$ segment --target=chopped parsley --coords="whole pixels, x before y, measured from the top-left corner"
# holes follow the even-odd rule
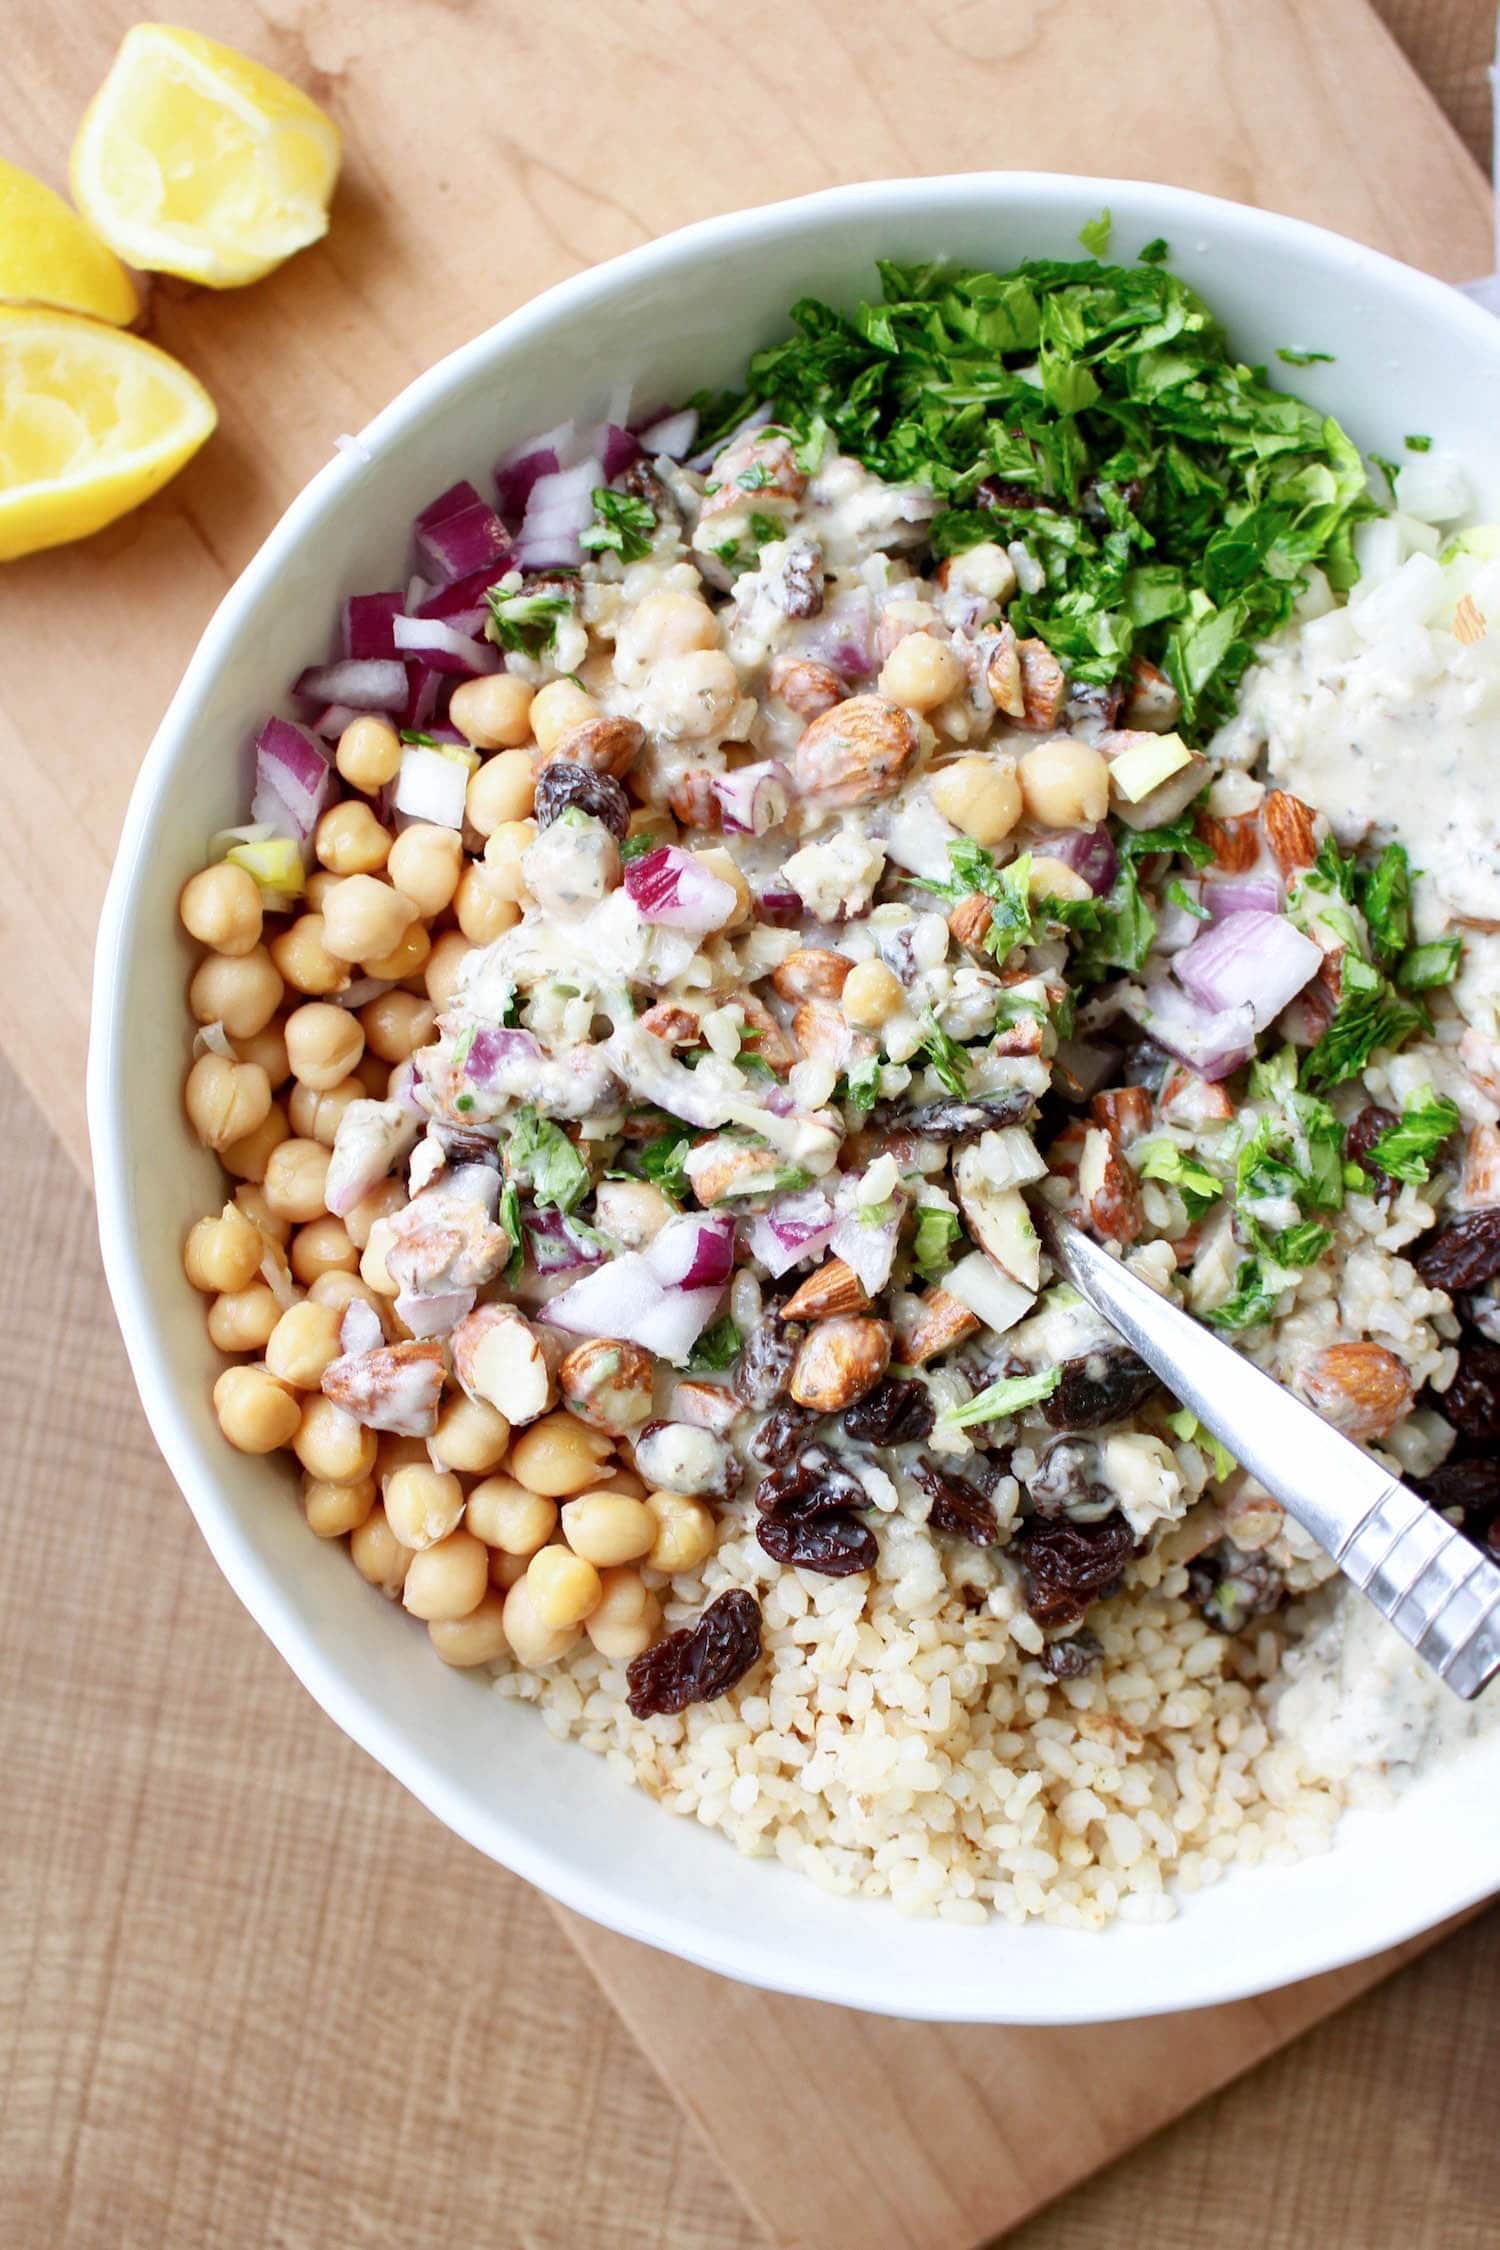
[[[491,612],[486,630],[490,639],[509,652],[539,657],[554,645],[558,622],[572,611],[572,596],[552,588],[505,591],[498,586],[487,589],[484,598]]]
[[[644,1144],[640,1150],[641,1169],[645,1176],[674,1200],[681,1202],[688,1194],[688,1182],[684,1166],[691,1144],[686,1135],[667,1133]]]
[[[1396,969],[1395,982],[1405,990],[1425,990],[1450,984],[1458,973],[1463,942],[1457,935],[1413,946],[1402,957]]]
[[[793,336],[751,359],[748,395],[729,406],[712,400],[700,439],[706,448],[759,400],[800,440],[826,436],[891,484],[928,483],[943,505],[931,533],[940,557],[992,538],[1023,538],[1043,569],[1040,587],[1017,595],[1007,612],[1018,633],[1039,635],[1080,683],[1112,684],[1138,652],[1164,667],[1182,699],[1184,730],[1200,738],[1231,712],[1236,686],[1258,643],[1285,621],[1314,564],[1342,591],[1354,582],[1353,525],[1376,510],[1358,450],[1334,421],[1235,359],[1214,316],[1190,287],[1160,263],[1167,246],[1157,242],[1135,267],[1072,259],[1034,259],[1003,275],[946,263],[881,264],[882,300],[846,314],[809,297],[792,308]],[[1104,247],[1103,218],[1084,230],[1089,247]]]
[[[872,1109],[879,1095],[882,1067],[879,1055],[865,1058],[842,1080],[836,1091],[835,1098],[862,1113],[866,1113]]]
[[[1166,885],[1165,898],[1197,920],[1208,921],[1212,919],[1210,909],[1189,893],[1180,878],[1174,878]]]
[[[506,1268],[506,1281],[512,1284],[521,1278],[524,1268],[524,1248],[519,1188],[514,1180],[507,1180],[502,1188],[499,1205],[499,1220],[509,1236],[512,1246]]]
[[[1325,351],[1290,347],[1277,347],[1276,357],[1287,365],[1302,367],[1320,363],[1333,364],[1336,356]]]
[[[1432,446],[1432,437],[1427,434],[1416,433],[1405,435],[1404,442],[1406,449],[1415,453],[1428,453]]]
[[[1223,1304],[1203,1315],[1208,1324],[1227,1332],[1239,1332],[1265,1323],[1273,1317],[1279,1296],[1296,1281],[1299,1272],[1319,1258],[1333,1239],[1330,1230],[1309,1220],[1273,1236],[1260,1235],[1260,1253],[1246,1258],[1235,1272],[1233,1291]]]
[[[398,738],[404,745],[434,748],[442,747],[435,736],[428,732],[403,728],[398,731]]]
[[[663,839],[647,830],[632,836],[627,836],[620,846],[619,853],[622,864],[626,864],[660,847]]]
[[[1212,1465],[1214,1478],[1221,1482],[1234,1472],[1237,1464],[1225,1446],[1202,1425],[1194,1412],[1184,1407],[1167,1416],[1167,1425],[1182,1441],[1195,1443],[1208,1457]]]
[[[1097,218],[1086,223],[1078,230],[1077,241],[1094,258],[1102,258],[1108,249],[1112,233],[1112,213],[1106,206]]]
[[[1029,892],[1032,856],[1024,852],[1001,869],[989,851],[967,838],[951,841],[948,848],[954,875],[948,883],[915,877],[918,884],[954,904],[978,893],[991,904],[991,922],[983,940],[985,948],[1001,961],[1017,946],[1030,943],[1035,935]]]
[[[1190,1219],[1196,1220],[1224,1195],[1224,1182],[1200,1160],[1170,1141],[1154,1140],[1139,1144],[1131,1153],[1131,1164],[1140,1177],[1174,1186],[1178,1189]]]
[[[1385,1131],[1369,1149],[1367,1162],[1391,1178],[1420,1185],[1428,1179],[1435,1154],[1459,1126],[1459,1112],[1451,1099],[1435,1097],[1432,1088],[1427,1085],[1404,1111],[1399,1122]]]
[[[614,550],[626,564],[649,555],[657,520],[653,509],[644,499],[606,488],[594,488],[592,497],[595,513],[594,521],[581,535],[581,546],[592,553]]]
[[[1394,962],[1408,947],[1411,935],[1411,880],[1407,853],[1402,845],[1394,842],[1386,847],[1373,869],[1354,873],[1354,897],[1365,918],[1374,959],[1383,964]]]
[[[923,1049],[933,1073],[947,1092],[961,1099],[966,1093],[970,1058],[964,1048],[943,1030],[934,1013],[929,1009],[923,1018]]]
[[[954,1250],[962,1231],[957,1213],[935,1205],[919,1205],[916,1212],[916,1224],[912,1247],[912,1260],[916,1270],[924,1282],[934,1282],[951,1266]]]
[[[985,1387],[962,1404],[945,1408],[938,1418],[938,1426],[947,1429],[961,1429],[1014,1414],[1031,1405],[1049,1398],[1056,1390],[1061,1379],[1061,1367],[1055,1366],[1036,1374],[1002,1378]]]
[[[1170,253],[1168,238],[1157,236],[1142,246],[1137,255],[1137,262],[1142,265],[1159,265],[1166,261]]]
[[[706,1329],[693,1347],[687,1363],[690,1372],[701,1373],[722,1371],[728,1368],[740,1354],[742,1347],[740,1331],[732,1318],[726,1315]]]
[[[528,1185],[537,1207],[552,1207],[566,1214],[574,1209],[588,1192],[591,1182],[588,1167],[561,1127],[526,1104],[515,1111],[506,1150],[507,1169],[513,1180]]]
[[[1424,1021],[1419,1009],[1402,1000],[1386,980],[1346,955],[1343,965],[1345,987],[1336,1014],[1302,1064],[1302,1083],[1311,1091],[1322,1092],[1360,1074],[1378,1049],[1397,1049]],[[1355,967],[1364,967],[1368,982],[1350,975]]]

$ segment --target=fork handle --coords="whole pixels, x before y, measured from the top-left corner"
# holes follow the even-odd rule
[[[1434,1509],[1399,1482],[1393,1481],[1335,1552],[1341,1569],[1459,1697],[1471,1700],[1500,1669],[1500,1569]]]

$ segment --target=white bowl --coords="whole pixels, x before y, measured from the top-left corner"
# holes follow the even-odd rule
[[[1330,350],[1336,362],[1288,371],[1287,382],[1339,414],[1362,444],[1398,456],[1406,432],[1428,431],[1465,454],[1486,512],[1500,515],[1500,326],[1445,286],[1314,227],[1180,191],[1136,183],[1000,174],[855,186],[694,226],[556,287],[423,375],[310,482],[216,611],[147,756],[132,799],[100,929],[88,1101],[105,1266],[149,1422],[218,1562],[245,1605],[329,1715],[467,1841],[567,1905],[607,1926],[737,1979],[867,2009],[934,2019],[1067,2023],[1217,2003],[1322,1971],[1396,1943],[1500,1885],[1500,1743],[1380,1811],[1348,1817],[1330,1853],[1292,1867],[1243,1872],[1186,1900],[1173,1922],[1103,1934],[901,1920],[886,1902],[833,1900],[776,1863],[744,1860],[719,1836],[662,1812],[579,1746],[558,1746],[533,1712],[434,1660],[424,1634],[361,1582],[341,1552],[312,1540],[289,1497],[286,1465],[234,1455],[220,1440],[209,1401],[216,1360],[179,1262],[185,1228],[218,1198],[218,1168],[185,1131],[179,1091],[190,1039],[180,996],[190,961],[173,903],[211,833],[246,816],[246,741],[301,666],[320,658],[344,594],[401,578],[410,517],[459,474],[481,480],[503,447],[571,411],[593,414],[623,375],[642,405],[739,378],[749,351],[785,332],[788,306],[805,292],[847,301],[875,287],[874,259],[948,256],[1001,267],[1029,254],[1076,255],[1078,227],[1108,204],[1119,256],[1165,234],[1176,270],[1205,292],[1246,359],[1271,362],[1281,344]]]

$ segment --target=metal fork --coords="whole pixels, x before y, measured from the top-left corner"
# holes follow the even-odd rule
[[[1254,1364],[1155,1291],[1070,1224],[1050,1216],[1043,1223],[1049,1248],[1070,1281],[1207,1428],[1319,1544],[1452,1691],[1466,1700],[1474,1698],[1500,1668],[1500,1569],[1423,1500]]]

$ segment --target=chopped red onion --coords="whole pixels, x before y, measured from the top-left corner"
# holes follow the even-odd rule
[[[707,471],[720,455],[741,438],[764,426],[773,419],[773,408],[767,403],[752,408],[741,421],[711,446],[699,452],[686,462],[686,467],[696,471]]]
[[[566,1214],[554,1209],[538,1209],[527,1214],[524,1225],[533,1264],[538,1273],[549,1274],[580,1270],[599,1265],[607,1254],[599,1242],[576,1228]]]
[[[629,862],[624,871],[624,888],[644,921],[703,934],[726,925],[737,909],[737,898],[732,886],[706,868],[692,854],[675,846],[663,845]]]
[[[342,618],[342,655],[349,659],[391,658],[396,653],[391,632],[392,620],[405,608],[405,595],[399,591],[379,592],[350,596],[344,604]]]
[[[805,910],[799,894],[783,885],[772,884],[756,895],[757,918],[773,927],[792,927],[801,923]]]
[[[359,1355],[378,1348],[384,1343],[384,1333],[379,1315],[371,1304],[359,1298],[352,1298],[345,1307],[339,1329],[340,1350],[347,1355]]]
[[[1154,949],[1163,954],[1179,953],[1192,944],[1205,925],[1202,916],[1193,912],[1191,906],[1179,898],[1165,896],[1158,912]],[[1187,899],[1197,899],[1201,893],[1201,888],[1192,877],[1183,880],[1183,891]]]
[[[341,703],[360,711],[389,712],[401,708],[408,688],[403,665],[395,658],[383,659],[346,659],[304,670],[293,685],[295,696],[320,704]]]
[[[310,730],[321,739],[336,741],[355,719],[364,715],[349,705],[334,703],[327,706],[310,724]]]
[[[470,1083],[482,1087],[491,1084],[500,1068],[507,1063],[519,1059],[540,1064],[545,1053],[534,1035],[523,1029],[483,1026],[475,1031],[464,1060],[464,1075]]]
[[[440,703],[447,676],[422,659],[412,658],[406,665],[408,683],[406,704],[401,723],[407,731],[429,732]]]
[[[254,821],[269,823],[275,834],[293,836],[300,843],[309,842],[319,818],[333,800],[336,786],[334,770],[323,746],[302,728],[280,718],[270,718],[262,728],[255,744],[256,784],[251,810]]]
[[[1102,826],[1047,835],[1037,839],[1031,848],[1036,856],[1057,859],[1081,876],[1095,896],[1105,895],[1110,889],[1118,871],[1118,855],[1107,827]]]
[[[523,570],[578,566],[582,559],[581,535],[593,519],[593,491],[606,482],[600,461],[590,457],[570,468],[540,478],[533,484],[515,547],[515,560]]]
[[[1255,1027],[1254,1012],[1248,1003],[1221,1010],[1206,1007],[1164,976],[1145,987],[1141,1003],[1133,1010],[1142,1026],[1159,1045],[1189,1065],[1205,1080],[1214,1083],[1227,1077],[1249,1059],[1254,1050]]]
[[[851,1270],[867,1293],[873,1297],[886,1285],[895,1258],[905,1197],[894,1198],[898,1206],[895,1216],[880,1224],[869,1223],[857,1209],[840,1216],[833,1230],[829,1247]]]
[[[729,1279],[734,1263],[735,1225],[731,1218],[684,1214],[665,1223],[644,1253],[653,1274],[666,1286],[691,1290],[708,1287],[722,1287]]]
[[[416,518],[413,529],[415,545],[425,567],[430,568],[439,583],[449,583],[509,558],[511,542],[499,517],[467,480],[456,485],[433,501]]]
[[[457,629],[477,632],[483,624],[487,611],[484,597],[488,589],[498,583],[514,565],[514,557],[508,557],[502,562],[492,563],[435,591],[426,590],[416,600],[408,599],[404,606],[408,616],[435,617],[456,625],[460,617],[472,614],[479,621],[473,625],[459,625]]]
[[[475,1287],[427,1294],[402,1289],[394,1300],[395,1313],[417,1339],[426,1339],[446,1335],[473,1309],[477,1293]]]
[[[699,1336],[712,1319],[723,1297],[723,1286],[695,1289],[664,1287],[641,1253],[627,1253],[589,1272],[549,1302],[540,1315],[542,1321],[572,1333],[633,1341],[678,1365],[685,1362]]]
[[[396,783],[394,801],[396,811],[411,820],[462,830],[469,773],[465,762],[438,749],[411,744],[404,749]]]
[[[711,790],[720,808],[724,831],[761,836],[786,819],[794,791],[793,775],[782,761],[770,758],[712,777]]]
[[[641,457],[642,447],[635,433],[609,420],[591,434],[590,449],[598,454],[604,470],[604,482],[611,483]]]
[[[682,461],[691,449],[698,430],[700,417],[696,409],[690,407],[664,414],[638,432],[641,451],[649,458],[664,456],[674,461]]]
[[[1281,888],[1274,874],[1264,873],[1211,880],[1202,885],[1201,898],[1212,919],[1218,921],[1240,911],[1277,912],[1281,904]]]
[[[447,621],[434,617],[408,617],[403,615],[394,620],[393,632],[397,647],[405,654],[418,654],[434,669],[463,677],[494,673],[501,668],[500,652],[491,644],[477,640]]]
[[[522,516],[534,485],[539,479],[572,465],[581,455],[576,423],[570,420],[547,432],[528,438],[500,457],[493,472],[502,515],[515,522]]]
[[[356,980],[334,996],[334,1004],[349,1010],[357,1010],[391,989],[394,980],[371,977],[365,977]]]
[[[1256,1033],[1264,1029],[1321,967],[1322,955],[1316,944],[1280,915],[1254,909],[1234,912],[1205,929],[1173,962],[1173,971],[1184,988],[1207,1009],[1228,1010],[1249,1005]]]
[[[865,679],[878,670],[875,643],[876,615],[874,601],[869,589],[861,586],[835,596],[800,643],[798,654],[827,666],[849,684]]]
[[[751,1221],[748,1239],[749,1249],[773,1278],[778,1278],[795,1265],[822,1253],[832,1238],[836,1218],[828,1195],[820,1186],[779,1197]]]

